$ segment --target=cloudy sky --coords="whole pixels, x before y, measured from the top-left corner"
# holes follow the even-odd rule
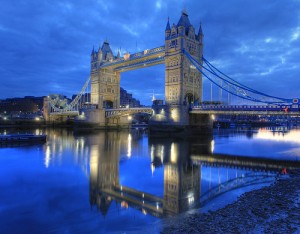
[[[300,0],[225,0],[117,0],[1,0],[0,17],[0,46],[1,50],[0,63],[1,80],[0,99],[30,95],[40,96],[56,93],[60,93],[69,96],[79,91],[89,75],[90,67],[90,54],[93,47],[98,48],[107,38],[115,54],[120,47],[123,53],[128,52],[133,53],[147,49],[164,45],[164,30],[169,16],[171,24],[177,24],[183,8],[187,10],[191,22],[195,27],[197,32],[201,21],[204,34],[204,57],[224,72],[240,82],[260,91],[273,95],[285,97],[300,97]],[[122,73],[121,78],[121,86],[130,92],[144,104],[150,104],[153,89],[157,98],[164,98],[164,65]],[[204,98],[208,95],[207,87],[204,85]]]

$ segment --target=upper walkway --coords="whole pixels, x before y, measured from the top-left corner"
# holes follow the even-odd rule
[[[101,64],[98,68],[98,69],[107,68],[109,67],[114,69],[114,71],[121,72],[132,70],[139,68],[157,65],[159,64],[163,64],[165,61],[165,46],[161,46],[151,49],[147,49],[141,52],[136,53],[132,54],[127,53],[122,57],[118,59]]]

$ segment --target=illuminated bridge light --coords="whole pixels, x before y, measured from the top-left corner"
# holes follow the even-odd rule
[[[132,152],[132,147],[131,149],[132,139],[131,134],[128,134],[128,147],[127,145],[128,149],[127,152],[127,157],[129,157],[130,159]]]
[[[214,151],[214,148],[215,142],[213,139],[211,142],[211,153],[215,152]]]

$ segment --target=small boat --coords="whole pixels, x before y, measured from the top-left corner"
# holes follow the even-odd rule
[[[0,144],[10,143],[25,142],[45,142],[46,140],[46,135],[42,135],[26,134],[11,134],[7,135],[0,135]]]

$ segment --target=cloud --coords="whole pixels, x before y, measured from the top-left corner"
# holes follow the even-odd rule
[[[204,34],[204,56],[228,75],[249,86],[271,94],[281,93],[285,98],[291,95],[299,97],[299,88],[298,74],[300,74],[299,62],[300,38],[300,2],[291,0],[283,3],[279,0],[248,0],[244,1],[234,0],[223,1],[219,0],[214,1],[206,0],[201,1],[149,0],[142,1],[136,0],[128,1],[80,0],[76,1],[64,0],[42,1],[29,0],[25,1],[5,0],[1,2],[0,17],[0,39],[1,55],[0,60],[1,82],[1,91],[0,98],[29,95],[41,96],[59,92],[69,95],[79,91],[90,71],[89,66],[91,48],[103,45],[103,40],[108,39],[114,52],[121,47],[123,51],[137,52],[141,50],[157,47],[164,44],[164,31],[168,16],[171,24],[177,24],[183,7],[187,10],[191,22],[197,31],[201,21]],[[144,80],[147,84],[147,93],[157,89],[159,95],[164,95],[164,67],[152,67],[151,73],[158,76],[147,79],[148,73],[139,70],[132,77],[140,77],[145,76]],[[136,91],[145,85],[138,80],[132,81],[128,80],[124,84],[126,88],[136,92],[137,98],[144,100],[143,92]],[[61,88],[52,84],[58,84]]]

